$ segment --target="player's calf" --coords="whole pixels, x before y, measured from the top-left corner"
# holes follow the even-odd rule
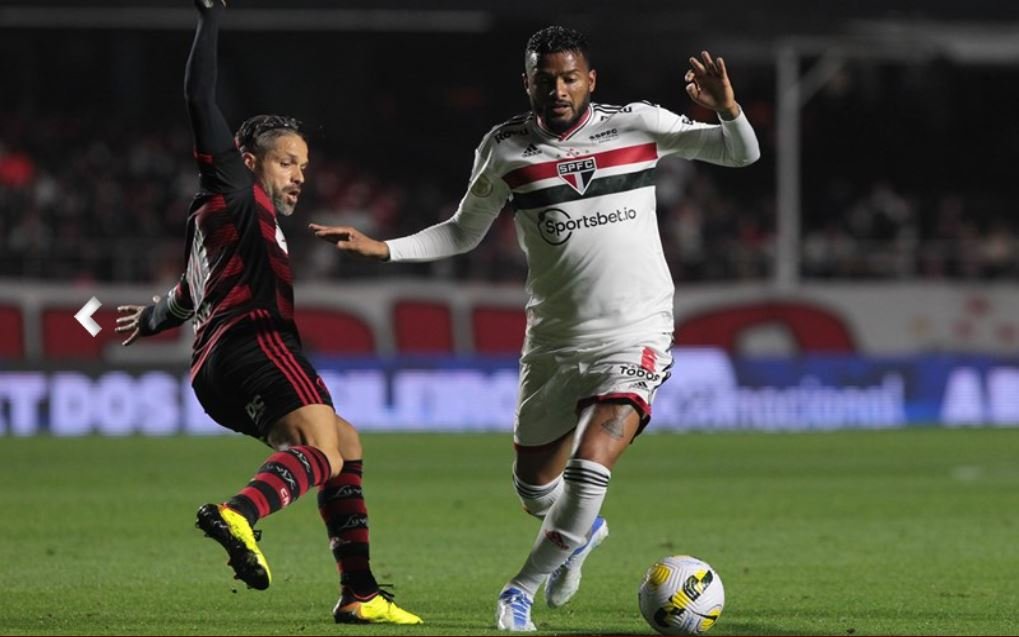
[[[598,516],[591,528],[587,543],[579,548],[560,566],[550,574],[545,586],[545,594],[546,602],[549,607],[556,608],[563,606],[571,600],[579,590],[583,564],[592,551],[600,545],[609,534],[608,525],[603,517]]]

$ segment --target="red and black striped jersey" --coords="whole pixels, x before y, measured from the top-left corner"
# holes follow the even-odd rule
[[[171,292],[168,305],[171,312],[180,318],[191,318],[195,333],[192,360],[192,375],[196,372],[225,333],[252,319],[255,309],[278,330],[297,334],[293,313],[293,279],[284,235],[277,221],[277,207],[243,162],[239,152],[233,149],[214,155],[196,153],[201,179],[201,190],[192,203],[187,224],[186,270],[179,283]]]

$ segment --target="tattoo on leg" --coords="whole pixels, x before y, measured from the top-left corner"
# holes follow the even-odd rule
[[[625,421],[625,417],[616,415],[601,423],[601,427],[607,434],[616,439],[620,440],[624,438],[625,431],[624,427]]]

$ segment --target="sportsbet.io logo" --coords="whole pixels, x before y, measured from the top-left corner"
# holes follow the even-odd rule
[[[623,208],[607,214],[600,212],[574,219],[562,209],[556,208],[550,208],[539,213],[537,217],[537,223],[540,235],[549,245],[561,245],[570,239],[574,231],[633,220],[637,218],[637,211],[631,208]]]

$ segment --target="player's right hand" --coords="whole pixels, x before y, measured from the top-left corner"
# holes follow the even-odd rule
[[[145,309],[153,306],[128,305],[123,306],[118,306],[117,311],[123,316],[117,317],[115,333],[129,333],[127,339],[122,342],[122,345],[129,346],[141,336],[140,320]],[[153,304],[158,303],[161,298],[158,296],[153,296]]]
[[[313,223],[308,225],[317,237],[336,245],[337,249],[366,257],[384,260],[388,260],[390,256],[389,248],[386,243],[372,239],[354,228],[346,226],[325,226]]]

